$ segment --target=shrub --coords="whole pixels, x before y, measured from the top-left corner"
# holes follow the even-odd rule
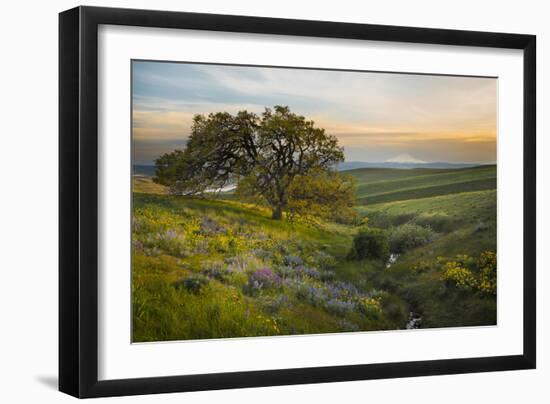
[[[268,268],[262,268],[252,273],[249,277],[249,282],[257,283],[261,284],[263,288],[279,287],[281,284],[281,280],[278,275]]]
[[[270,260],[273,258],[274,254],[272,251],[260,248],[250,251],[255,255],[253,256],[257,257],[258,259],[265,260]]]
[[[341,299],[345,299],[349,300],[354,298],[359,295],[359,291],[357,289],[353,284],[347,282],[337,281],[326,285],[326,289],[328,294],[331,298]]]
[[[257,295],[261,290],[266,289],[276,288],[281,286],[281,278],[274,272],[268,268],[262,268],[254,272],[249,276],[248,283],[245,288],[245,292],[251,295]]]
[[[402,299],[395,295],[387,293],[384,293],[383,298],[381,301],[381,308],[383,313],[385,317],[393,323],[397,327],[402,327],[407,321],[409,313],[408,306]]]
[[[215,221],[215,220],[207,216],[205,216],[200,219],[200,226],[196,233],[204,235],[215,235],[223,233],[227,230]]]
[[[323,282],[329,282],[335,280],[336,276],[335,272],[333,271],[326,270],[324,271],[320,271],[320,280]]]
[[[149,234],[147,236],[142,244],[148,251],[162,250],[171,255],[176,256],[185,257],[188,253],[185,236],[172,229]],[[156,255],[155,253],[150,255]]]
[[[297,267],[303,265],[303,261],[300,257],[293,255],[286,255],[288,256],[284,256],[283,260],[284,264],[290,267]]]
[[[297,280],[293,280],[291,281],[287,281],[286,284],[289,288],[295,291],[297,299],[314,306],[319,307],[324,305],[328,297],[326,292],[323,287],[318,286],[301,281]]]
[[[304,267],[306,266],[300,266],[295,269],[296,273],[301,277],[309,277],[313,279],[320,279],[321,275],[319,271],[314,268]]]
[[[473,231],[473,233],[477,233],[482,232],[488,229],[489,227],[488,225],[483,222],[479,222],[474,226]]]
[[[417,225],[430,228],[437,232],[443,233],[447,233],[452,231],[456,226],[456,220],[448,216],[442,215],[434,215],[428,216],[420,215],[413,219],[412,222]]]
[[[385,228],[392,226],[396,226],[407,223],[414,219],[415,215],[413,214],[407,214],[389,215],[385,213],[376,213],[372,212],[369,217],[368,225],[372,227]]]
[[[335,257],[327,253],[322,251],[318,251],[314,259],[316,266],[323,270],[327,270],[331,269],[336,265],[336,261]]]
[[[192,293],[197,294],[209,283],[209,279],[207,277],[200,275],[192,275],[188,277],[180,280],[175,283],[175,287],[179,289],[182,287]]]
[[[258,258],[254,255],[245,254],[241,254],[236,256],[227,258],[224,260],[227,265],[228,271],[240,273],[249,272],[262,268],[265,264],[264,261]]]
[[[378,316],[381,312],[381,297],[363,297],[358,300],[358,307],[360,311],[365,315],[374,317]]]
[[[359,331],[360,327],[356,324],[344,318],[338,321],[338,324],[341,331],[346,332],[352,332]]]
[[[416,263],[411,267],[411,270],[418,273],[425,272],[426,272],[432,269],[433,265],[433,264],[428,261],[424,260],[421,261]]]
[[[402,253],[407,250],[427,244],[433,240],[434,234],[430,227],[423,227],[412,223],[408,223],[392,228],[389,239],[390,250],[395,253]]]
[[[287,295],[281,294],[274,297],[269,297],[262,301],[263,307],[266,312],[270,314],[277,314],[281,309],[290,305],[290,300]]]
[[[224,264],[223,262],[213,261],[215,262],[207,262],[203,264],[203,273],[210,278],[212,278],[221,281],[226,281],[231,273]]]
[[[354,259],[364,259],[368,258],[386,260],[389,255],[389,247],[388,238],[386,232],[380,229],[372,228],[368,228],[364,229],[361,229],[354,238],[352,248],[349,254],[349,258]]]
[[[356,304],[351,301],[344,301],[336,299],[331,299],[326,302],[325,307],[328,312],[335,315],[340,315],[342,316],[352,312],[356,309]]]
[[[284,281],[285,279],[293,277],[295,274],[295,269],[287,266],[279,266],[275,268],[277,268],[277,272],[279,275],[283,280]]]

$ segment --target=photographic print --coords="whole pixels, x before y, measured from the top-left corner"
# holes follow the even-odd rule
[[[497,156],[497,78],[479,77],[132,60],[132,342],[145,342],[376,331],[496,325],[497,271]]]

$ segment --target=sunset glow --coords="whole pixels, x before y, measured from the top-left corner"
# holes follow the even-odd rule
[[[267,107],[275,105],[288,105],[293,112],[303,115],[336,137],[344,148],[347,161],[397,161],[401,155],[417,161],[431,162],[496,163],[497,79],[483,78],[296,69],[133,61],[133,114],[132,118],[134,157],[135,164],[153,164],[155,158],[166,152],[185,147],[194,115],[222,111],[233,113],[245,109],[259,114]]]

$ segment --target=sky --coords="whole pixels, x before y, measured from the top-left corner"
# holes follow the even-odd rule
[[[177,148],[183,149],[189,136],[193,115],[224,111],[232,113],[244,110],[260,114],[267,106],[286,105],[294,112],[314,121],[316,126],[324,128],[328,134],[336,136],[344,151],[346,161],[380,162],[387,161],[420,162],[496,163],[497,93],[497,79],[443,76],[257,67],[144,61],[132,61],[132,131],[134,164],[153,164],[156,158]]]

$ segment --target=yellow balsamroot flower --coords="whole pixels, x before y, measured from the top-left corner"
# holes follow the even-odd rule
[[[381,306],[381,297],[377,296],[378,297],[366,297],[360,298],[358,303],[361,309],[366,313],[370,313],[374,314],[379,313],[382,311]]]
[[[483,292],[492,294],[496,295],[497,280],[496,275],[496,253],[490,251],[486,251],[481,254],[478,263],[480,270],[480,283],[479,290]]]
[[[474,265],[476,261],[467,255],[463,254],[456,256],[456,261],[448,261],[443,264],[443,272],[441,276],[442,280],[451,282],[459,288],[475,290],[485,293],[496,295],[496,253],[491,251],[484,251],[477,261],[477,267],[479,271],[476,274],[466,267],[466,264]],[[445,262],[438,257],[438,263]]]
[[[462,267],[460,263],[455,261],[449,261],[444,266],[444,271],[442,277],[443,280],[453,282],[457,287],[465,289],[471,289],[476,288],[477,284],[477,280],[473,274],[469,269]]]

